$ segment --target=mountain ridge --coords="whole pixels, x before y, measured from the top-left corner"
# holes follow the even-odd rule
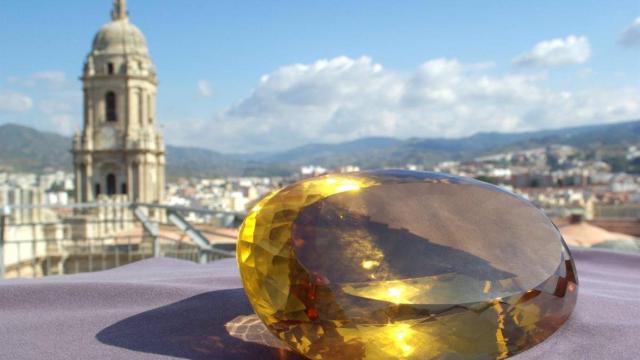
[[[464,160],[497,152],[557,144],[570,145],[586,149],[601,146],[614,146],[640,143],[640,120],[624,122],[512,133],[492,132],[483,132],[460,138],[420,138],[398,139],[390,137],[367,137],[339,143],[313,143],[278,152],[243,154],[230,154],[202,148],[167,145],[167,172],[170,177],[189,176],[286,175],[297,170],[301,165],[312,164],[328,167],[355,165],[365,168],[400,166],[410,163],[431,165],[444,160]],[[70,137],[17,124],[10,123],[0,125],[0,170],[38,172],[57,169],[70,171],[72,166]]]

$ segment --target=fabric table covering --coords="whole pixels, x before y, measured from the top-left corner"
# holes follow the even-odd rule
[[[241,340],[228,335],[224,325],[238,316],[251,314],[252,310],[241,286],[235,260],[229,259],[202,265],[190,262],[165,258],[155,258],[100,272],[32,279],[0,280],[0,359],[146,359],[169,358],[208,359],[302,359],[291,352]],[[620,253],[602,250],[583,250],[573,249],[580,283],[578,303],[570,320],[557,332],[541,344],[512,358],[518,360],[581,359],[640,359],[640,255]]]

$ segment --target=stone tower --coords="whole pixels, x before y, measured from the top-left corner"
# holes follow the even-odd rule
[[[111,21],[101,28],[94,38],[91,52],[87,56],[82,77],[84,97],[84,122],[82,132],[75,135],[73,143],[73,153],[75,174],[76,202],[93,202],[101,195],[111,196],[123,194],[130,202],[157,203],[163,200],[165,173],[165,151],[163,138],[156,128],[156,94],[157,86],[156,73],[142,32],[129,21],[125,0],[114,0]]]

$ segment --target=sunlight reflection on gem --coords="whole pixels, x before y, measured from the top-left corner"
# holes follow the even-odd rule
[[[388,330],[390,337],[393,341],[396,348],[404,357],[408,356],[414,352],[414,347],[408,343],[410,341],[414,331],[411,328],[409,324],[388,324],[389,330]]]
[[[363,260],[361,264],[362,268],[367,269],[365,270],[370,270],[373,268],[378,266],[379,264],[379,262],[374,260]]]

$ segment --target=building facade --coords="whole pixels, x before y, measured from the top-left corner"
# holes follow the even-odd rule
[[[93,202],[102,197],[123,196],[131,202],[158,203],[163,201],[165,181],[165,149],[163,137],[156,127],[156,101],[157,81],[155,69],[142,32],[129,21],[125,0],[114,0],[111,21],[101,28],[94,39],[92,48],[86,59],[82,77],[84,97],[84,121],[82,131],[74,136],[73,147],[75,178],[75,197],[77,203]]]

